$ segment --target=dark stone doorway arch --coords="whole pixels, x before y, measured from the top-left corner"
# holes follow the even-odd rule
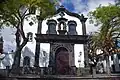
[[[25,55],[23,62],[23,68],[22,73],[25,74],[31,73],[30,72],[30,57],[26,56]]]
[[[23,66],[29,66],[30,68],[30,58],[27,56],[24,57]]]
[[[56,74],[65,75],[69,74],[70,69],[69,62],[69,53],[67,49],[63,47],[61,47],[57,49],[55,55],[55,60],[56,66],[55,64],[56,68]]]

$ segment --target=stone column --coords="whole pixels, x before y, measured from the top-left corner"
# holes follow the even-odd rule
[[[85,21],[86,23],[87,17],[86,19],[82,13],[80,19],[82,26],[82,31],[83,35],[86,35],[86,26]]]
[[[69,52],[73,54],[70,55],[72,60],[71,61],[71,66],[74,66],[75,68],[75,55],[74,57],[75,53],[74,48],[75,44],[70,44],[71,46],[71,52]]]
[[[107,75],[111,75],[110,64],[109,55],[106,55],[106,71]]]
[[[119,66],[119,62],[118,55],[120,54],[113,54],[113,63],[115,66],[115,72],[119,72],[120,71]]]
[[[38,21],[38,25],[37,32],[39,34],[41,34],[42,26],[43,19],[40,18],[40,16],[37,16]]]
[[[36,46],[35,55],[35,61],[34,65],[35,67],[39,67],[39,60],[40,48],[40,42],[36,42]],[[37,34],[41,34],[42,24],[43,19],[40,19],[39,16],[37,16],[38,20],[38,25]]]
[[[34,66],[37,67],[39,67],[39,60],[40,48],[40,43],[38,42],[36,42],[36,46],[35,55],[35,62]]]
[[[48,65],[50,72],[51,70],[50,74],[55,74],[55,51],[53,49],[55,45],[55,44],[51,42],[50,44],[50,48],[49,61],[49,65]]]
[[[82,31],[83,35],[86,35],[86,26],[85,21],[86,23],[87,18],[85,18],[83,14],[82,14],[80,18],[80,19],[82,26]],[[84,59],[85,67],[88,67],[89,66],[89,62],[87,49],[87,45],[86,44],[82,45],[84,46]]]
[[[0,40],[0,53],[3,54],[3,46],[4,40],[3,42],[3,37],[1,37]]]

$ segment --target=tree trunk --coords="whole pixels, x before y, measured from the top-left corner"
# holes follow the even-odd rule
[[[14,62],[12,66],[13,69],[20,67],[20,62],[21,54],[21,50],[17,49],[19,50],[16,50],[14,58]]]
[[[14,62],[12,68],[14,69],[20,67],[20,64],[21,52],[24,46],[27,44],[28,40],[27,38],[23,40],[22,44],[18,47],[17,47],[14,58]]]
[[[25,36],[23,29],[23,25],[24,19],[21,18],[21,20],[17,26],[16,27],[17,30],[15,35],[16,37],[16,49],[14,57],[14,61],[12,67],[14,69],[20,67],[20,64],[21,52],[24,46],[27,44],[28,40]],[[21,42],[21,38],[23,38],[22,44]]]
[[[12,67],[15,68],[19,67],[20,65],[19,59],[21,56],[21,50],[19,50],[20,44],[20,35],[18,29],[17,30],[15,35],[16,37],[16,50],[14,56],[14,61]]]
[[[92,73],[93,77],[96,77],[96,67],[92,67]]]
[[[16,37],[16,48],[19,48],[20,44],[20,35],[18,29],[17,30],[15,35]]]
[[[106,58],[106,72],[109,76],[111,72],[110,69],[110,64],[109,55],[107,55]]]

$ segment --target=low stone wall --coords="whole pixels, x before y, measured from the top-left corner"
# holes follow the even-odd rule
[[[95,77],[94,77],[91,75],[83,77],[76,76],[72,75],[42,75],[44,76],[38,75],[30,75],[26,74],[28,75],[18,76],[13,76],[15,75],[11,76],[2,78],[0,78],[0,80],[120,80],[120,76],[118,75],[109,76],[105,76],[101,75],[103,76],[98,75]]]
[[[4,69],[0,69],[0,76],[8,76],[8,74],[9,70]]]
[[[93,75],[85,74],[88,70],[87,68],[83,70],[82,68],[80,69],[84,71],[79,71],[84,73],[80,73],[83,75],[50,75],[50,73],[48,72],[52,71],[44,67],[42,68],[31,68],[29,72],[27,74],[25,69],[25,72],[23,68],[19,68],[17,74],[15,73],[12,74],[10,70],[11,69],[0,70],[0,80],[120,80],[120,74],[109,74],[111,75],[103,74],[99,74]],[[30,68],[26,69],[29,70],[29,69]],[[15,71],[17,71],[16,69]],[[22,72],[19,72],[20,71]],[[26,73],[23,73],[24,72]]]
[[[120,77],[115,77],[117,78],[0,78],[0,80],[120,80]]]

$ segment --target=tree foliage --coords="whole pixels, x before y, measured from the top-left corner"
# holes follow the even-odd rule
[[[7,27],[11,26],[16,28],[17,30],[15,36],[16,34],[16,40],[17,46],[16,53],[15,57],[17,59],[14,59],[15,61],[19,61],[15,63],[19,65],[20,59],[21,52],[22,48],[27,44],[28,40],[27,35],[26,37],[23,29],[24,26],[25,28],[24,24],[24,20],[27,20],[31,15],[35,15],[36,15],[37,12],[37,18],[36,16],[33,18],[35,19],[36,17],[36,19],[43,20],[49,17],[54,15],[56,8],[55,10],[55,6],[54,3],[49,0],[4,0],[4,1],[0,3],[0,27],[5,27],[9,26]],[[23,39],[21,40],[20,41],[20,36]],[[36,20],[34,20],[32,20],[34,21]],[[18,56],[19,58],[17,58]],[[19,60],[16,60],[18,59],[19,59]]]
[[[97,8],[96,9],[96,10],[89,13],[90,22],[95,23],[97,27],[98,26],[100,27],[99,31],[92,35],[91,40],[90,48],[91,48],[90,50],[92,55],[96,54],[98,56],[96,51],[98,50],[102,50],[103,53],[102,53],[106,60],[106,68],[107,74],[110,74],[110,68],[109,70],[110,66],[109,55],[116,53],[118,53],[118,48],[115,46],[117,45],[116,42],[117,39],[116,38],[120,33],[120,7],[115,5],[111,5],[111,4],[108,6],[100,6]]]
[[[116,35],[120,33],[120,7],[118,6],[112,5],[108,5],[110,6],[101,6],[95,9],[97,10],[90,12],[90,19],[96,23],[98,27],[99,25],[100,27],[100,28],[98,32],[97,31],[95,35],[93,35],[92,39],[94,43],[93,45],[97,48],[100,49],[102,49],[106,54],[115,53],[113,50],[115,50],[116,46],[115,42],[116,38],[114,37],[118,36]]]
[[[17,28],[18,33],[22,36],[23,40],[27,39],[26,38],[26,37],[24,33],[24,29],[23,31],[24,24],[23,24],[25,19],[27,19],[27,17],[32,16],[35,11],[37,8],[37,12],[40,12],[36,15],[40,16],[39,18],[41,19],[45,19],[50,16],[54,15],[55,11],[55,7],[53,3],[52,3],[48,0],[7,0],[1,3],[0,4],[0,27],[12,26]]]
[[[1,3],[0,4],[0,20],[1,24],[8,24],[16,26],[16,24],[17,24],[22,20],[20,19],[25,19],[25,17],[32,14],[33,13],[29,13],[28,11],[33,8],[38,8],[36,9],[40,11],[40,12],[39,14],[41,18],[45,19],[45,18],[54,14],[55,10],[55,8],[53,4],[49,2],[51,1],[47,0],[18,0],[20,1],[14,0],[6,0],[5,2]]]

